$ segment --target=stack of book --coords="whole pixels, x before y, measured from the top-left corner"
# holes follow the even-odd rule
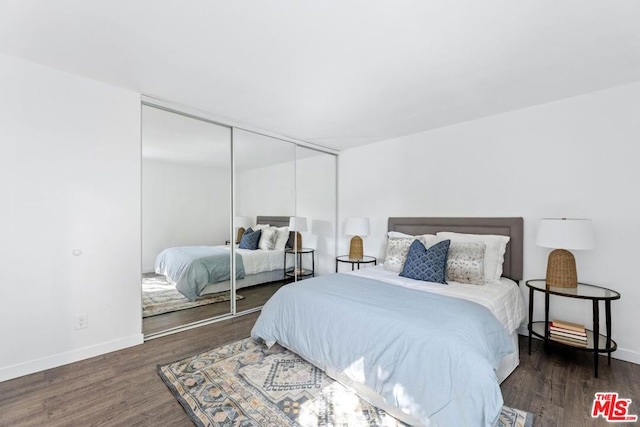
[[[550,338],[551,340],[565,344],[580,347],[587,347],[587,333],[583,325],[560,320],[554,320],[549,324]]]

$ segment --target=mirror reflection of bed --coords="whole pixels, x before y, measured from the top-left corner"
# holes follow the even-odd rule
[[[146,335],[190,323],[195,320],[231,313],[231,304],[228,295],[215,304],[201,305],[192,310],[173,310],[173,308],[184,308],[184,299],[180,301],[180,294],[171,289],[171,285],[155,275],[155,263],[157,255],[166,248],[176,247],[224,245],[229,238],[231,229],[231,127],[149,105],[142,106],[142,270],[143,306],[147,305],[147,313],[156,315],[143,317],[143,333]],[[162,311],[176,311],[174,315],[163,315]],[[151,328],[151,321],[154,317],[155,326]]]
[[[146,282],[147,295],[142,298],[152,298],[154,292],[172,292],[174,296],[174,307],[169,307],[161,301],[156,305],[148,303],[143,314],[145,334],[155,333],[218,316],[228,314],[228,299],[220,299],[228,296],[230,280],[217,281],[216,268],[220,271],[229,268],[230,245],[198,246],[168,248],[160,253],[156,259],[156,273],[146,273],[143,278],[143,290]],[[259,216],[251,229],[261,228],[276,232],[272,248],[267,249],[263,242],[263,249],[239,249],[236,245],[236,286],[237,292],[236,311],[240,312],[262,306],[284,283],[284,249],[292,245],[292,237],[288,229],[289,217],[277,216]]]

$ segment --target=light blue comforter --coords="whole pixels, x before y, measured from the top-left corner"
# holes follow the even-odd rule
[[[280,343],[323,369],[330,368],[342,373],[355,382],[362,383],[382,397],[386,403],[397,407],[423,424],[442,426],[492,426],[496,424],[503,402],[495,372],[502,357],[515,350],[507,332],[489,310],[478,304],[464,300],[401,287],[346,274],[332,274],[283,286],[265,305],[252,331],[252,337]]]
[[[163,250],[156,258],[155,269],[156,273],[164,275],[176,285],[177,290],[190,300],[194,301],[207,284],[230,280],[231,262],[230,249],[210,246],[190,246],[186,247],[174,247]],[[236,252],[236,279],[241,279],[245,277],[245,271],[241,255]]]

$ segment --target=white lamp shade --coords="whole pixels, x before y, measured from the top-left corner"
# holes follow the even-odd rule
[[[593,249],[595,246],[594,229],[591,220],[587,219],[555,218],[540,219],[536,242],[538,246],[556,249],[567,249],[572,250]]]
[[[344,228],[344,234],[354,236],[368,236],[370,232],[370,223],[369,218],[361,217],[352,217],[345,219]]]
[[[302,232],[307,231],[307,221],[306,217],[290,217],[289,228],[290,231],[295,231]]]
[[[251,220],[249,217],[241,216],[236,216],[234,217],[235,227],[237,228],[241,227],[243,228],[247,228],[251,226],[252,225]]]

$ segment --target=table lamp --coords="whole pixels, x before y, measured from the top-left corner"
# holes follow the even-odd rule
[[[295,232],[295,238],[294,236],[295,244],[295,250],[299,252],[302,248],[302,238],[299,232],[303,231],[307,231],[307,219],[304,217],[290,217],[289,227],[289,231]]]
[[[235,227],[238,227],[237,232],[236,243],[239,243],[244,233],[246,228],[251,226],[251,220],[249,217],[241,216],[235,216],[234,219]]]
[[[546,275],[546,284],[550,286],[568,288],[577,288],[577,273],[574,255],[568,250],[581,250],[594,248],[594,232],[591,220],[587,219],[555,218],[546,218],[540,220],[537,234],[536,245],[555,249],[549,254]]]
[[[349,259],[363,259],[364,254],[363,251],[363,239],[359,236],[368,236],[370,232],[370,225],[369,218],[361,217],[353,217],[349,218],[346,218],[344,226],[344,234],[353,236],[350,242]]]

